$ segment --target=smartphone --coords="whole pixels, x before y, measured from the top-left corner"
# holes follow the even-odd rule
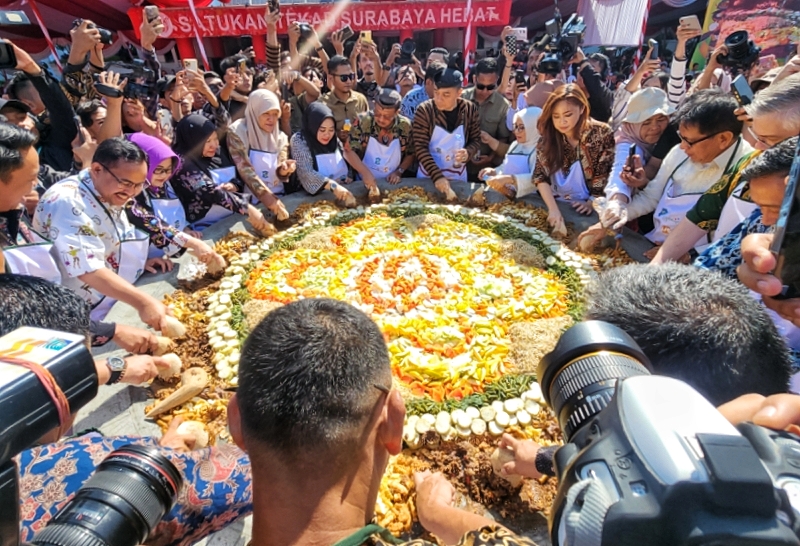
[[[269,9],[271,13],[275,13],[280,11],[280,1],[278,0],[268,0],[268,3]]]
[[[679,19],[679,26],[697,31],[702,31],[702,27],[700,23],[699,19],[697,15],[693,15],[689,16],[684,16]]]
[[[85,144],[85,140],[80,119],[79,115],[74,115],[73,118],[77,130],[79,143],[81,146]]]
[[[373,42],[372,35],[372,31],[362,31],[361,34],[361,41],[364,42],[371,43]]]
[[[28,17],[24,11],[20,11],[2,10],[0,13],[0,25],[4,26],[7,25],[29,25],[30,21]]]
[[[632,173],[634,170],[634,157],[636,153],[636,146],[632,143],[629,148],[627,162],[627,166],[630,170]]]
[[[242,51],[246,51],[251,48],[252,48],[253,44],[252,36],[250,35],[245,35],[240,38],[240,50]]]
[[[147,21],[151,23],[160,17],[159,7],[150,5],[144,7],[144,11],[145,15]]]
[[[518,54],[519,50],[517,38],[516,34],[510,34],[505,36],[505,45],[510,55],[515,56]]]
[[[192,71],[197,72],[198,70],[198,63],[197,59],[184,59],[183,64],[184,68],[188,71]]]
[[[649,50],[649,55],[650,59],[655,60],[659,58],[659,43],[653,39],[648,40]]]
[[[355,34],[350,25],[347,25],[341,29],[340,33],[340,37],[342,42],[345,42],[354,36],[354,34]]]
[[[0,69],[4,70],[9,69],[15,69],[17,65],[17,61],[15,51],[10,43],[4,41],[0,41]]]
[[[783,283],[783,290],[775,299],[787,299],[800,297],[800,153],[800,140],[797,147],[792,165],[786,190],[775,229],[771,252],[776,256],[777,264],[773,274]]]
[[[733,81],[731,85],[731,90],[734,96],[740,105],[741,106],[745,106],[751,103],[754,97],[754,94],[745,76],[740,73]]]
[[[517,27],[512,29],[513,34],[516,36],[518,42],[528,42],[528,31],[527,27]]]
[[[525,76],[525,72],[522,70],[516,70],[515,73],[515,82],[518,84],[526,84]]]

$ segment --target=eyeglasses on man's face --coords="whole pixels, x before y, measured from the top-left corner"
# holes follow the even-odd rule
[[[682,142],[686,144],[690,148],[702,142],[710,139],[719,134],[721,132],[716,132],[709,135],[703,137],[692,141],[685,138],[682,134],[678,133],[678,136]]]
[[[345,74],[337,75],[335,76],[338,77],[342,83],[345,83],[349,81],[355,80],[356,76],[353,72],[349,74]]]
[[[100,164],[102,168],[111,175],[116,181],[118,185],[122,188],[126,190],[130,190],[137,193],[142,190],[147,181],[146,180],[140,183],[136,183],[129,181],[120,179],[117,175],[110,170],[106,165]]]
[[[477,82],[475,86],[477,90],[484,91],[484,90],[488,91],[492,91],[496,89],[498,87],[497,84],[492,84],[486,85],[478,83]]]

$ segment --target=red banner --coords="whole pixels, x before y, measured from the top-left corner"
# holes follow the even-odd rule
[[[469,10],[464,1],[432,1],[392,3],[388,2],[349,3],[345,9],[336,4],[294,4],[281,6],[282,16],[278,26],[278,33],[286,34],[288,24],[296,21],[309,23],[319,31],[335,30],[349,24],[354,30],[391,31],[404,29],[417,30],[466,27],[470,23],[477,27],[504,25],[509,22],[512,0],[473,0]],[[266,35],[265,7],[231,7],[196,9],[203,27],[199,34],[208,37],[259,35]],[[160,10],[166,28],[161,38],[194,38],[192,14],[188,9],[172,8]],[[127,12],[137,32],[142,20],[142,8],[132,8]]]

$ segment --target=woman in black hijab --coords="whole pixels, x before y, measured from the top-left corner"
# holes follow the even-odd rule
[[[353,180],[349,167],[343,157],[336,134],[333,112],[325,105],[319,102],[312,102],[304,112],[302,131],[293,135],[291,141],[292,158],[296,159],[298,180],[305,190],[313,195],[323,190],[331,190],[336,198],[349,206],[355,204],[355,197],[341,184],[350,184]]]
[[[246,215],[256,230],[269,234],[274,233],[274,227],[266,220],[261,212],[249,203],[245,196],[230,189],[225,178],[219,174],[224,173],[217,155],[219,141],[215,123],[200,114],[192,114],[183,118],[176,127],[176,137],[173,149],[182,159],[182,166],[172,180],[173,187],[185,210],[187,219],[194,230],[200,230],[234,213]]]

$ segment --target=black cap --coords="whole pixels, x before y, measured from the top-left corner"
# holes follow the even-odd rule
[[[167,75],[162,78],[158,80],[156,86],[158,93],[160,97],[165,97],[165,92],[176,79],[174,75]]]
[[[402,101],[401,95],[396,91],[392,89],[385,88],[380,92],[376,98],[376,103],[377,103],[384,107],[391,108],[399,108]]]
[[[0,110],[7,108],[13,108],[24,113],[30,113],[31,111],[30,107],[26,104],[18,100],[12,99],[8,100],[4,99],[0,99]]]
[[[462,73],[454,69],[449,68],[437,74],[434,78],[435,87],[439,89],[448,88],[461,88],[463,83],[463,77]]]

